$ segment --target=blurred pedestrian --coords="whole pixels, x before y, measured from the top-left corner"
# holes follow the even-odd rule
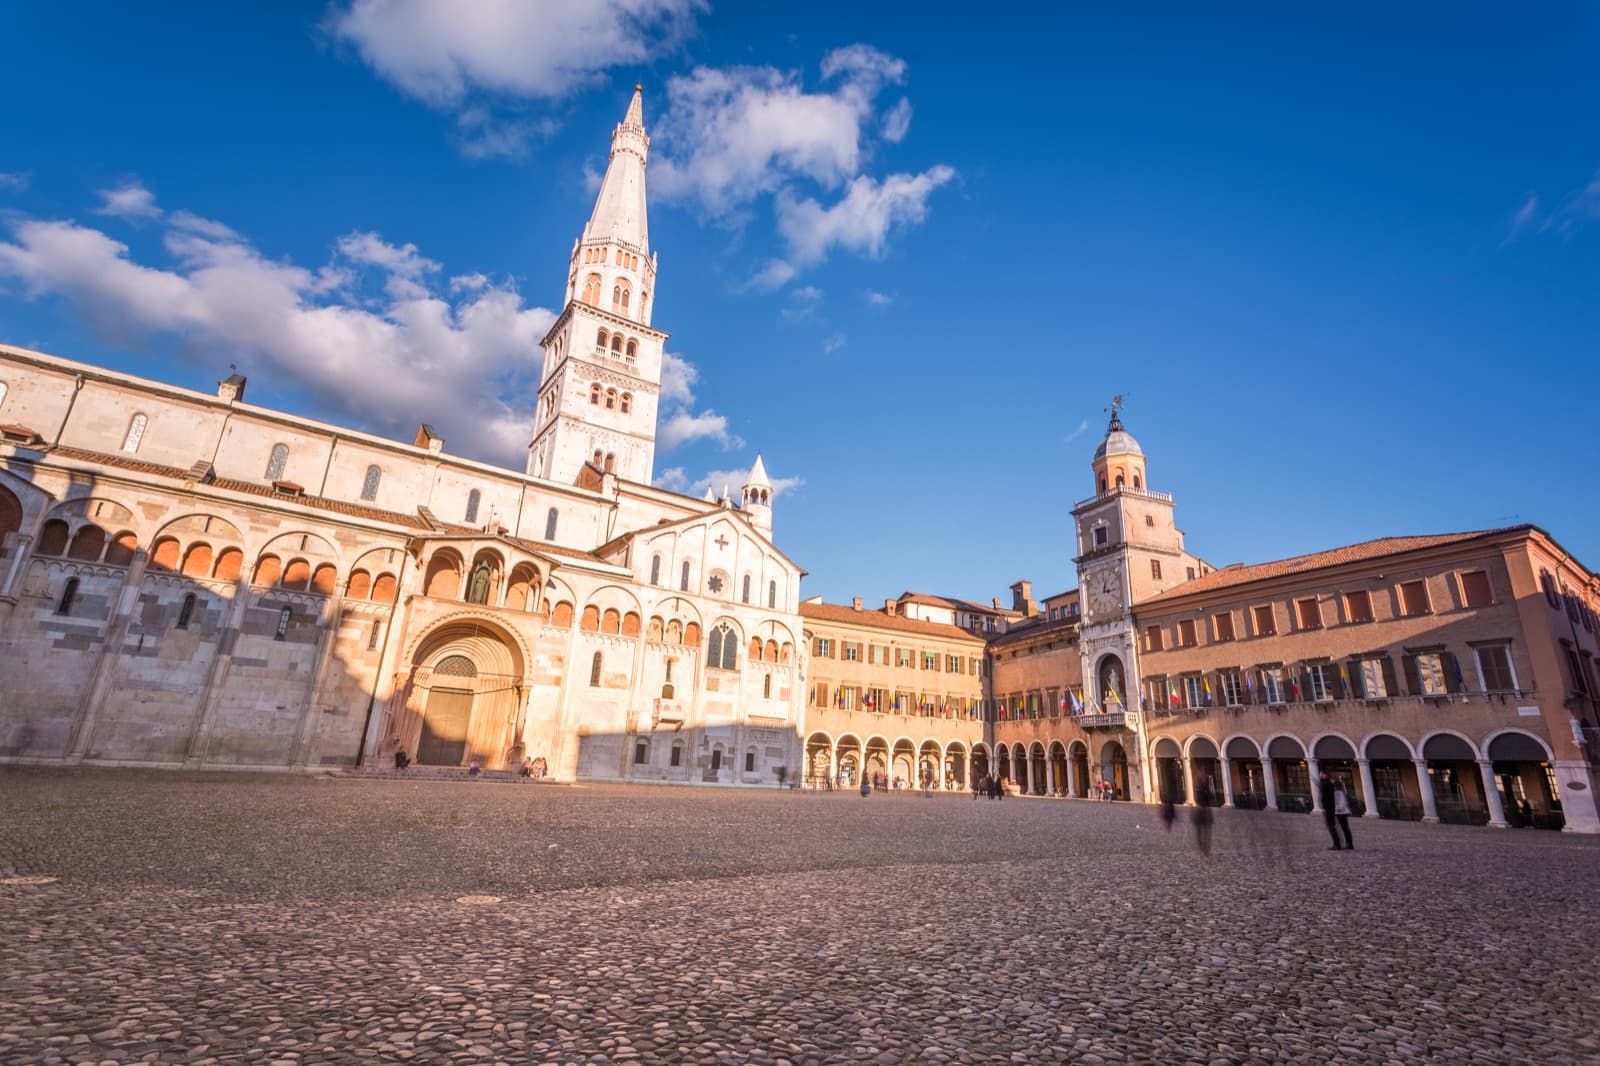
[[[1195,785],[1195,806],[1192,817],[1197,847],[1203,859],[1209,861],[1211,857],[1213,813],[1211,805],[1213,794],[1209,778],[1201,778]]]
[[[1163,788],[1161,796],[1159,815],[1165,829],[1170,832],[1176,817],[1175,803],[1169,790]]]

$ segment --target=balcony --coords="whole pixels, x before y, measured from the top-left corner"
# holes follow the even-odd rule
[[[1135,489],[1124,486],[1119,488],[1112,488],[1105,492],[1077,501],[1074,505],[1074,510],[1092,503],[1119,495],[1154,500],[1164,502],[1172,502],[1173,498],[1171,493],[1156,492],[1143,489]]]
[[[676,726],[681,727],[685,720],[685,715],[682,702],[675,699],[656,698],[652,702],[652,711],[653,727],[664,725]]]
[[[1078,717],[1077,721],[1084,730],[1098,729],[1117,729],[1126,728],[1126,712],[1111,712],[1099,714],[1086,714]]]

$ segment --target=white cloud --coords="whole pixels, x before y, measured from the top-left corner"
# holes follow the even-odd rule
[[[489,280],[488,276],[482,273],[476,272],[472,273],[450,277],[450,288],[452,292],[460,292],[464,291],[475,292],[487,287]]]
[[[199,216],[186,210],[180,209],[168,215],[168,222],[173,228],[217,240],[229,241],[238,239],[238,234],[229,227],[219,222]]]
[[[955,177],[954,169],[940,164],[919,175],[894,174],[880,182],[866,175],[853,180],[842,200],[826,208],[813,199],[798,200],[786,194],[777,198],[778,228],[790,248],[790,262],[798,267],[822,261],[835,245],[874,257],[881,256],[889,230],[894,226],[920,222],[927,216],[927,201],[932,192]]]
[[[156,205],[154,195],[140,182],[133,180],[112,189],[101,190],[102,204],[95,213],[132,219],[160,218],[163,212]]]
[[[423,274],[439,271],[440,264],[421,256],[414,243],[398,246],[385,242],[377,233],[353,231],[339,239],[337,246],[340,254],[351,261],[374,266],[407,279],[415,279]]]
[[[23,172],[0,172],[0,192],[25,192],[30,184],[30,175]]]
[[[713,470],[689,484],[689,491],[695,495],[702,495],[708,487],[719,497],[726,486],[733,500],[738,500],[740,490],[750,472],[750,467],[735,470]],[[803,486],[805,482],[802,477],[773,477],[769,476],[774,498]]]
[[[1063,441],[1069,443],[1075,440],[1083,434],[1089,429],[1089,422],[1085,419],[1080,422],[1070,433],[1063,438]]]
[[[761,289],[773,289],[780,288],[799,274],[795,267],[781,260],[772,260],[753,277],[747,287]]]
[[[692,390],[698,379],[698,369],[686,360],[670,352],[664,352],[660,397],[662,404],[673,403],[686,407],[692,405],[694,399]]]
[[[912,115],[912,106],[908,98],[902,97],[895,106],[886,113],[883,119],[882,136],[891,143],[901,143],[909,131]]]
[[[789,294],[790,304],[780,310],[781,316],[788,321],[800,321],[811,317],[815,312],[824,295],[823,291],[817,287],[808,285],[792,290]]]
[[[835,333],[824,339],[822,346],[824,354],[831,354],[845,347],[847,342],[846,334],[841,333]]]
[[[871,290],[867,290],[864,295],[866,302],[871,306],[888,306],[893,302],[893,298],[889,295]]]
[[[364,62],[398,89],[435,107],[454,110],[475,93],[520,99],[559,99],[595,82],[603,72],[618,67],[639,67],[676,45],[693,28],[694,16],[706,7],[702,0],[592,0],[580,4],[558,0],[474,0],[470,3],[450,4],[424,0],[353,0],[329,14],[328,27],[335,36],[353,44]]]
[[[388,296],[344,293],[350,274],[334,264],[315,270],[267,258],[248,242],[171,226],[163,236],[171,262],[157,267],[132,261],[127,246],[97,229],[72,222],[21,218],[10,220],[11,241],[0,240],[0,276],[16,277],[32,297],[58,297],[73,303],[91,324],[120,336],[176,337],[192,357],[214,364],[236,359],[261,389],[302,392],[323,417],[353,421],[373,431],[408,440],[418,421],[440,425],[454,452],[519,466],[532,423],[530,400],[537,388],[541,339],[556,316],[544,308],[527,307],[511,289],[486,286],[452,302],[422,283],[437,266],[410,245],[392,245],[374,234],[352,233],[338,242],[350,257],[382,271]]]
[[[798,74],[769,67],[700,68],[668,80],[668,107],[657,129],[663,158],[652,162],[652,188],[668,199],[696,200],[711,216],[721,216],[799,176],[832,189],[861,171],[865,127],[874,116],[875,98],[885,84],[904,79],[905,62],[863,44],[831,51],[821,63],[824,81],[834,83],[827,91],[806,91]]]
[[[654,480],[653,484],[659,488],[682,493],[687,491],[689,483],[684,467],[673,467],[661,471]]]
[[[712,440],[718,442],[726,451],[742,447],[745,442],[728,432],[726,418],[708,409],[698,413],[693,413],[686,409],[680,409],[660,420],[657,429],[657,441],[664,450],[670,450],[683,444],[699,440]]]

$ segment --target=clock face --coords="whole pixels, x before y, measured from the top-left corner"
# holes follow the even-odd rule
[[[1119,605],[1121,586],[1119,575],[1114,571],[1108,569],[1090,580],[1090,594],[1091,606],[1097,614],[1106,614],[1115,612]]]

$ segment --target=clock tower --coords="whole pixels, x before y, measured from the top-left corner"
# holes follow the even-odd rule
[[[1176,528],[1172,495],[1149,490],[1146,479],[1146,459],[1137,441],[1126,431],[1120,418],[1123,397],[1114,398],[1107,433],[1096,449],[1092,463],[1096,494],[1078,502],[1073,511],[1078,543],[1077,567],[1084,611],[1079,644],[1087,714],[1109,729],[1125,750],[1127,798],[1140,802],[1152,796],[1145,774],[1145,709],[1141,700],[1138,633],[1135,610],[1138,603],[1193,578],[1207,568],[1184,550],[1182,531]],[[1108,760],[1100,771],[1122,790]]]

